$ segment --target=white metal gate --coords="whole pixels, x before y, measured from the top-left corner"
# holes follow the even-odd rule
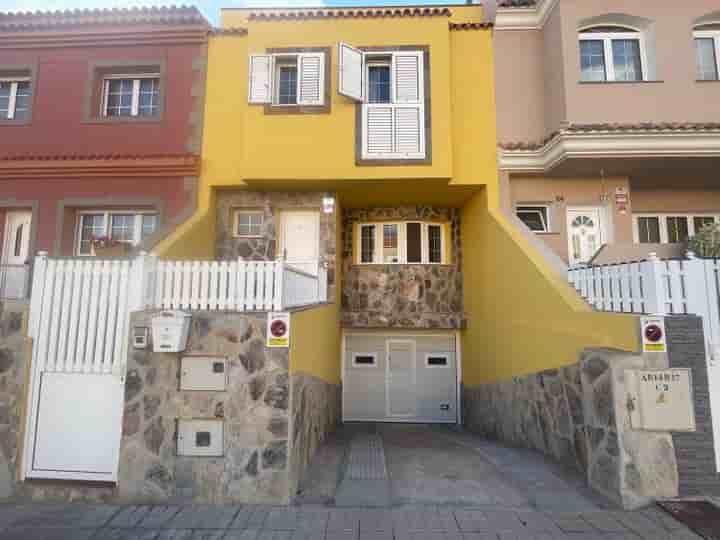
[[[129,311],[141,309],[144,289],[142,262],[125,260],[51,259],[40,255],[35,262],[28,335],[33,339],[32,370],[29,387],[29,405],[24,450],[24,476],[28,478],[46,478],[76,480],[116,481],[121,433]]]

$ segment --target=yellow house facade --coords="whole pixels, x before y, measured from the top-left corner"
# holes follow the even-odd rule
[[[222,26],[209,40],[202,165],[197,213],[157,247],[161,257],[266,260],[283,258],[311,275],[327,268],[328,303],[291,314],[290,373],[342,387],[342,414],[345,421],[460,422],[462,389],[573,363],[584,347],[638,348],[634,318],[593,313],[544,257],[535,243],[508,221],[499,208],[492,24],[479,4],[417,8],[307,9],[227,9],[222,11]]]

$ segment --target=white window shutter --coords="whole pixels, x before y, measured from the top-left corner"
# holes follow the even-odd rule
[[[259,104],[272,102],[273,60],[272,55],[250,55],[249,62],[249,80],[248,99],[249,103]]]
[[[338,84],[338,93],[357,101],[364,101],[364,56],[363,52],[344,43],[339,43]]]
[[[399,106],[395,108],[394,131],[395,152],[402,155],[410,157],[423,157],[419,155],[424,153],[424,146],[423,141],[424,135],[423,128],[422,107],[415,105],[413,106]]]
[[[424,98],[424,77],[423,54],[420,50],[411,52],[397,52],[393,54],[394,100],[395,103],[421,103]]]
[[[394,139],[393,135],[394,129],[393,125],[394,121],[394,110],[392,106],[375,106],[369,107],[365,106],[363,113],[363,139],[364,143],[363,154],[365,158],[380,158],[393,154],[394,150]]]
[[[297,93],[299,105],[324,105],[324,100],[325,54],[321,52],[317,53],[304,53],[298,54],[298,89]]]

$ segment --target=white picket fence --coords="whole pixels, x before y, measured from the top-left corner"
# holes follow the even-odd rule
[[[720,358],[720,260],[696,258],[689,252],[686,259],[661,260],[652,254],[644,261],[569,269],[568,279],[578,292],[591,306],[600,311],[665,315],[680,314],[693,314],[703,317],[703,322],[708,353],[714,358]]]

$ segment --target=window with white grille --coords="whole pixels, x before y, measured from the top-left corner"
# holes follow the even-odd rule
[[[425,108],[425,54],[422,50],[364,52],[341,42],[339,49],[339,93],[362,104],[361,126],[362,140],[361,158],[367,160],[426,159]]]
[[[114,75],[105,77],[103,84],[102,116],[109,117],[155,117],[160,115],[160,79],[158,74],[144,74],[140,76],[134,76]]]

